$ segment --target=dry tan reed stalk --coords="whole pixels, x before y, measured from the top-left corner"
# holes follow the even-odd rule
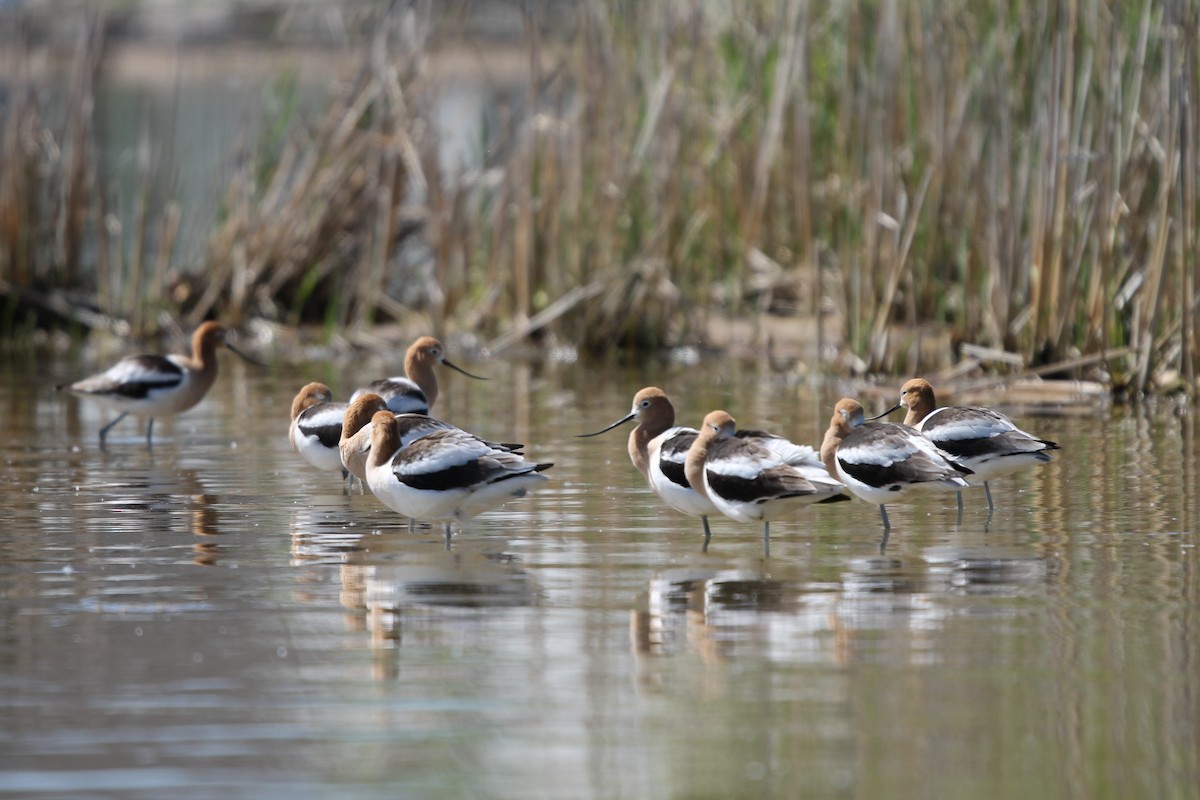
[[[86,34],[86,39],[73,67],[66,127],[68,134],[65,174],[66,181],[60,237],[62,243],[63,285],[76,286],[81,282],[82,272],[81,257],[85,247],[86,228],[90,209],[89,195],[94,185],[94,174],[91,165],[96,158],[92,126],[95,102],[94,91],[104,47],[104,34],[102,25],[94,24]]]
[[[799,3],[795,0],[789,0],[783,15],[784,31],[783,49],[774,73],[765,121],[755,156],[749,200],[740,221],[744,247],[749,248],[758,245],[772,169],[783,133],[784,112],[791,96],[790,84],[796,69],[796,60],[799,47],[799,32],[797,28],[799,17]]]
[[[1171,181],[1164,180],[1160,185],[1158,208],[1159,213],[1152,250],[1146,268],[1148,276],[1144,289],[1140,294],[1137,334],[1134,344],[1137,349],[1137,360],[1134,390],[1140,394],[1145,391],[1150,373],[1154,342],[1153,331],[1161,305],[1162,291],[1165,285],[1164,273],[1167,262],[1167,248],[1170,237],[1169,201]],[[1174,163],[1168,163],[1165,170],[1169,176],[1174,174]]]
[[[897,250],[893,256],[881,302],[878,307],[870,333],[872,343],[884,340],[888,317],[888,312],[894,303],[895,297],[923,208],[926,194],[934,177],[933,167],[927,167],[917,191],[916,198],[907,212],[903,221]],[[881,366],[874,358],[882,358],[883,354],[876,352],[872,354],[874,364]]]
[[[1194,266],[1200,263],[1200,207],[1197,203],[1197,171],[1200,167],[1200,64],[1195,47],[1183,47],[1181,55],[1181,68],[1176,74],[1176,96],[1185,100],[1182,120],[1182,147],[1181,180],[1178,185],[1177,199],[1181,220],[1177,228],[1177,255],[1181,277],[1180,310],[1181,343],[1180,370],[1194,395],[1197,391],[1197,355],[1200,351],[1200,319],[1196,313],[1196,306],[1200,296],[1200,284],[1197,280]],[[1195,4],[1187,4],[1180,22],[1181,42],[1200,42],[1200,11]]]
[[[133,330],[140,335],[146,333],[143,322],[145,310],[143,301],[146,296],[144,268],[146,237],[150,213],[150,195],[152,191],[153,164],[152,145],[149,139],[148,119],[143,115],[136,150],[136,158],[138,182],[136,195],[133,199],[134,206],[132,239],[122,301],[123,308],[127,310]]]

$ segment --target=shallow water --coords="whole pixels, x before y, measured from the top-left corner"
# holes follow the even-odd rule
[[[113,429],[107,453],[95,445],[106,412],[54,394],[52,385],[96,365],[63,362],[1,364],[0,405],[6,420],[0,498],[0,795],[21,797],[226,798],[903,797],[1193,797],[1200,780],[1200,585],[1196,538],[1197,439],[1191,417],[1118,410],[1095,417],[1020,417],[1017,421],[1065,446],[1052,465],[993,484],[998,510],[988,518],[979,492],[958,525],[951,494],[890,509],[894,533],[881,556],[878,511],[859,501],[803,511],[773,526],[771,559],[764,560],[757,528],[715,519],[711,550],[700,553],[700,523],[659,507],[624,455],[626,428],[595,439],[575,439],[626,414],[634,390],[652,382],[673,392],[685,423],[723,406],[742,422],[816,444],[839,393],[729,366],[715,379],[677,369],[595,375],[582,366],[460,363],[493,379],[485,384],[447,373],[439,415],[492,439],[527,441],[530,456],[556,462],[545,489],[468,524],[446,551],[438,531],[415,531],[369,496],[344,493],[336,476],[314,472],[287,448],[286,416],[292,393],[308,379],[326,379],[343,397],[358,381],[378,376],[319,365],[264,374],[222,354],[222,374],[211,398],[183,417],[158,423],[152,452],[132,421]]]

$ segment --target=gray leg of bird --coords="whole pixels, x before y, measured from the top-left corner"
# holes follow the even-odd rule
[[[880,556],[884,555],[889,538],[890,533],[890,529],[885,529],[882,537],[880,543],[879,550]]]
[[[880,512],[882,521],[884,527],[884,531],[890,531],[890,522],[887,514],[886,509],[884,504],[880,504],[879,507]]]
[[[147,446],[150,447],[152,446],[152,433],[154,422],[154,418],[150,418],[148,423],[146,437]]]
[[[128,412],[122,412],[118,417],[103,427],[102,428],[99,433],[99,439],[102,450],[106,444],[106,438],[108,431],[125,418],[128,414]]]
[[[984,484],[985,492],[989,511],[993,510],[994,508],[993,500],[991,495],[990,490],[989,482],[985,481]]]
[[[764,522],[763,540],[764,550],[764,558],[770,558],[770,545],[769,522]]]
[[[445,547],[448,552],[451,548],[451,543],[452,533],[451,526],[448,522],[445,525]]]
[[[711,531],[707,515],[701,515],[701,517],[704,529],[704,539],[702,547],[702,552],[706,554],[711,537]]]

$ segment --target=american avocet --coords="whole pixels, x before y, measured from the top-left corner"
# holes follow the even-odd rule
[[[387,404],[388,409],[396,413],[411,413],[428,414],[438,399],[439,389],[434,366],[440,364],[477,380],[487,380],[455,365],[445,358],[443,345],[435,337],[421,336],[406,351],[404,367],[406,375],[377,380],[355,391],[351,396],[351,401],[363,394],[371,393],[381,396]]]
[[[371,420],[371,455],[367,462],[366,481],[374,494],[388,507],[411,518],[444,523],[448,546],[453,521],[464,521],[526,493],[528,489],[548,479],[540,473],[553,465],[526,461],[521,455],[492,447],[478,437],[456,428],[431,432],[401,448],[400,426],[395,415],[381,410]]]
[[[202,324],[192,335],[192,355],[137,355],[124,358],[104,372],[58,388],[71,393],[95,399],[121,414],[102,428],[99,433],[100,446],[104,448],[108,431],[129,414],[149,417],[146,435],[147,443],[151,444],[153,424],[156,417],[179,414],[193,407],[203,399],[215,381],[218,369],[216,350],[222,345],[252,363],[260,363],[228,344],[226,326],[210,321]]]
[[[811,465],[807,469],[789,464],[774,450],[751,438],[738,438],[734,418],[724,411],[716,410],[707,415],[686,456],[685,473],[692,488],[707,497],[722,514],[739,522],[763,522],[764,555],[769,556],[769,523],[797,505],[850,499],[842,493],[842,485],[822,470]]]
[[[821,457],[830,475],[837,477],[853,494],[865,501],[878,504],[885,533],[891,528],[884,503],[897,499],[911,489],[961,489],[968,485],[964,478],[972,470],[955,463],[927,439],[909,427],[890,423],[865,421],[863,406],[856,400],[844,398],[837,403],[821,448]]]
[[[342,436],[338,446],[342,465],[349,473],[365,483],[365,472],[371,449],[372,426],[370,422],[377,412],[388,410],[385,401],[378,395],[369,393],[359,395],[347,405],[341,428]],[[405,447],[413,441],[435,431],[444,430],[460,430],[455,426],[427,415],[414,413],[394,414],[400,435],[400,448]],[[525,445],[517,443],[502,443],[483,440],[489,447],[519,454]]]
[[[292,404],[289,438],[293,446],[305,461],[319,470],[330,471],[340,470],[346,474],[340,458],[339,444],[342,434],[342,424],[347,404],[333,401],[331,390],[325,384],[315,382],[305,385],[295,397]]]
[[[341,435],[338,445],[339,454],[342,467],[351,475],[366,485],[365,471],[370,452],[371,432],[370,422],[375,413],[388,410],[386,403],[380,396],[373,393],[365,393],[357,396],[347,404],[340,429]]]
[[[343,467],[366,487],[366,468],[371,452],[372,427],[371,420],[375,413],[388,411],[385,401],[378,395],[369,393],[360,395],[347,405],[341,429],[342,435],[338,447]],[[454,427],[446,423],[423,414],[400,414],[395,416],[400,433],[398,449],[406,446],[412,441],[436,430],[445,430]],[[415,520],[409,518],[409,530],[415,530]]]
[[[630,459],[635,467],[641,473],[656,496],[670,508],[688,515],[701,517],[704,529],[703,551],[707,550],[711,535],[708,517],[719,512],[709,499],[691,488],[684,473],[684,463],[687,452],[697,435],[697,429],[675,425],[675,409],[664,391],[656,387],[646,387],[635,393],[632,409],[629,414],[599,431],[580,435],[584,438],[600,435],[636,418],[638,423],[630,434],[627,447]]]
[[[685,462],[688,452],[698,433],[694,428],[675,425],[675,410],[667,394],[657,387],[646,387],[635,393],[631,413],[601,430],[579,436],[585,438],[600,435],[636,418],[638,423],[628,438],[628,451],[633,465],[641,472],[654,493],[670,508],[702,519],[705,536],[702,550],[706,552],[712,534],[708,517],[719,512],[710,499],[692,488],[685,473]],[[792,466],[808,470],[821,481],[829,480],[817,453],[810,447],[793,443],[783,437],[761,430],[738,430],[734,435],[739,439],[752,441],[775,452],[781,459]]]
[[[1049,450],[1061,449],[1057,443],[1038,438],[1018,428],[1004,415],[985,407],[937,407],[934,389],[924,378],[914,378],[902,385],[900,402],[885,414],[889,414],[903,407],[907,408],[904,424],[919,431],[956,461],[975,472],[966,479],[971,486],[983,485],[989,510],[995,509],[988,481],[1023,467],[1051,461]],[[959,492],[959,506],[961,510],[963,497]]]

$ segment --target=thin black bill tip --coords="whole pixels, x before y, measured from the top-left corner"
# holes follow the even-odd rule
[[[225,347],[237,355],[245,361],[256,366],[266,368],[267,364],[249,355],[226,341]]]
[[[865,421],[874,421],[888,416],[903,407],[899,402],[896,405],[881,413],[875,416],[867,418]]]
[[[445,366],[462,374],[468,377],[479,380],[488,380],[488,378],[473,374],[459,367],[448,360],[442,359],[441,363]]]
[[[576,435],[576,438],[590,438],[607,432],[633,419],[637,415],[631,412],[630,414],[602,429],[591,433],[580,434]]]

